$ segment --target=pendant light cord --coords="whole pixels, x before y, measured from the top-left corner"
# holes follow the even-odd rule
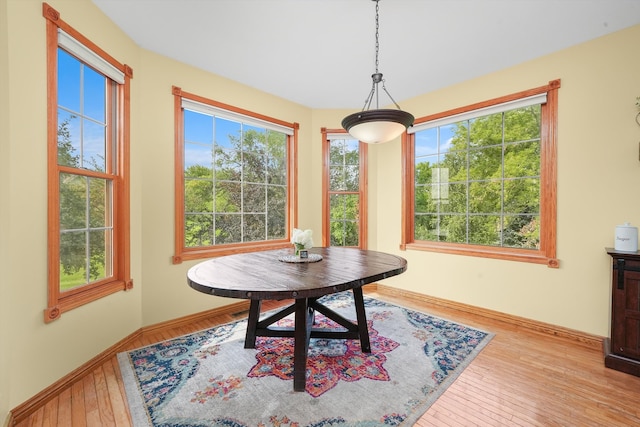
[[[368,110],[375,94],[376,101],[375,106],[377,110],[379,107],[379,96],[377,88],[378,83],[382,82],[382,87],[384,91],[399,111],[401,108],[390,94],[386,88],[382,73],[379,72],[379,0],[371,0],[376,2],[375,27],[375,72],[372,76],[373,83],[371,91],[365,102],[362,111]]]
[[[376,28],[375,35],[375,73],[377,74],[379,73],[378,69],[379,63],[379,12],[379,0],[374,0],[376,3],[376,5],[375,24],[376,22],[375,30]]]

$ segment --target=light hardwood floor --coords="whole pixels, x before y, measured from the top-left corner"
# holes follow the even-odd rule
[[[525,328],[520,325],[404,297],[367,292],[372,296],[407,307],[459,322],[494,333],[495,337],[470,365],[421,418],[416,426],[633,426],[640,426],[640,378],[605,368],[601,349],[572,339],[563,338]],[[114,356],[45,403],[27,418],[14,424],[19,427],[39,426],[131,426],[127,405],[117,360]],[[206,321],[200,321],[191,325],[146,333],[130,344],[134,348],[160,341],[234,320],[232,315],[221,315]]]

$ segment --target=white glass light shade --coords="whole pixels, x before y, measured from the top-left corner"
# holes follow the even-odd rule
[[[343,128],[352,136],[362,142],[374,144],[387,142],[401,135],[407,128],[413,124],[414,118],[411,114],[401,110],[385,109],[377,109],[358,112],[345,117],[342,123]]]

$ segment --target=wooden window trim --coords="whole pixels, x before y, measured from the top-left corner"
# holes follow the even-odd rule
[[[117,61],[95,44],[61,19],[59,12],[47,4],[43,3],[43,15],[46,20],[47,81],[47,117],[48,121],[47,140],[48,186],[48,288],[47,307],[44,311],[44,321],[48,323],[59,318],[62,313],[119,291],[133,289],[133,282],[130,276],[130,218],[129,183],[130,81],[134,74],[130,67]],[[125,82],[117,87],[118,106],[117,131],[118,170],[114,181],[113,208],[114,241],[113,260],[113,274],[110,278],[62,293],[59,284],[60,267],[59,234],[59,173],[63,168],[57,166],[57,99],[57,70],[58,28],[70,35],[123,73]]]
[[[321,131],[323,144],[322,149],[323,166],[322,189],[322,245],[325,247],[330,246],[330,219],[329,212],[330,202],[329,181],[330,175],[329,171],[330,155],[328,134],[344,134],[346,138],[350,138],[349,134],[343,129],[329,129],[322,127]],[[360,249],[367,249],[368,245],[368,147],[366,143],[359,142],[359,187],[360,207],[359,235]]]
[[[543,93],[547,93],[547,101],[542,106],[541,152],[540,157],[541,176],[540,213],[541,218],[540,245],[539,250],[533,250],[440,242],[414,241],[414,158],[414,136],[406,133],[402,135],[402,174],[403,178],[402,199],[402,230],[400,250],[419,250],[462,255],[544,264],[551,268],[559,268],[559,261],[556,257],[557,195],[556,185],[557,177],[557,137],[558,91],[560,87],[560,79],[551,81],[546,85],[435,114],[416,119],[415,125],[454,115]]]
[[[256,113],[191,93],[184,91],[179,87],[173,86],[172,91],[174,98],[174,136],[175,144],[174,148],[175,210],[175,235],[173,264],[179,264],[185,261],[248,252],[286,248],[291,247],[290,237],[291,230],[297,225],[297,188],[297,147],[299,123],[291,123]],[[183,98],[250,117],[280,125],[293,129],[293,135],[287,137],[288,162],[287,169],[287,184],[288,188],[287,197],[288,210],[287,215],[287,234],[285,238],[277,240],[258,242],[228,244],[198,248],[187,248],[184,244],[184,175],[183,171],[184,159],[184,130],[182,100]]]

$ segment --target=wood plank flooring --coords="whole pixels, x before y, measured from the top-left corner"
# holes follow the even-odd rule
[[[529,330],[513,324],[406,298],[368,292],[371,296],[495,333],[495,337],[470,365],[422,417],[415,425],[420,427],[503,426],[607,426],[640,426],[640,378],[609,369],[604,367],[602,350],[571,340]],[[14,425],[20,427],[70,426],[74,427],[131,426],[123,384],[116,358],[113,357],[60,393],[26,419]],[[224,315],[205,321],[199,321],[192,325],[144,334],[130,347],[135,348],[234,320],[231,315]],[[274,308],[265,302],[264,309]]]

